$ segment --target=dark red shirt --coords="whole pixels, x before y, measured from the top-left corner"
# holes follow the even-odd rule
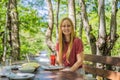
[[[82,52],[83,50],[83,45],[82,40],[78,38],[74,38],[73,43],[72,49],[69,57],[69,63],[66,59],[66,54],[68,47],[69,43],[65,42],[64,44],[63,57],[63,63],[65,67],[69,67],[73,66],[76,61],[77,61],[77,56],[76,58],[77,54],[78,54]],[[56,48],[57,51],[59,51],[59,43],[57,43]],[[81,67],[81,66],[80,65],[80,67]]]

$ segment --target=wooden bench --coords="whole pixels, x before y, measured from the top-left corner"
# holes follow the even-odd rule
[[[84,66],[85,72],[92,74],[94,74],[96,76],[100,76],[107,79],[116,80],[120,80],[120,72],[119,71],[107,70],[95,67],[92,65],[92,66],[87,64],[87,62],[90,63],[90,62],[95,63],[99,63],[106,64],[114,66],[118,66],[116,67],[120,68],[120,57],[116,57],[104,56],[93,55],[85,54],[84,58],[85,62]]]

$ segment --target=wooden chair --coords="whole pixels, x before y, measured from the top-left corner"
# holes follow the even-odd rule
[[[92,74],[94,74],[96,76],[100,76],[107,79],[116,80],[120,80],[120,72],[117,71],[107,70],[95,67],[92,65],[92,66],[85,63],[84,66],[85,72]],[[103,56],[93,55],[85,54],[84,59],[84,60],[88,62],[88,61],[94,63],[99,63],[106,64],[114,66],[120,67],[120,58],[118,57]]]

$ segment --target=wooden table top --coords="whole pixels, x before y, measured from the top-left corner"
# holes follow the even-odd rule
[[[83,75],[75,73],[76,72],[70,72],[56,71],[49,71],[41,70],[40,68],[39,72],[38,70],[35,76],[34,80],[84,80],[84,79]]]
[[[35,76],[33,79],[28,79],[31,80],[85,80],[83,76],[83,75],[75,73],[76,72],[66,72],[55,70],[57,71],[47,71],[40,68],[37,70],[36,70],[35,74],[34,72]],[[0,77],[0,80],[10,80],[6,77],[2,77],[1,79]]]

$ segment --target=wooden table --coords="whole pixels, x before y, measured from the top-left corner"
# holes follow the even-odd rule
[[[35,74],[35,77],[32,79],[30,80],[87,80],[83,78],[85,77],[81,74],[78,74],[74,72],[63,72],[58,70],[54,71],[56,70],[52,71],[47,71],[43,69],[40,67],[39,67],[34,74]],[[50,65],[45,62],[41,63],[39,64],[41,65],[45,65],[47,66]],[[10,80],[7,78],[0,78],[0,80]],[[19,62],[17,62],[17,64],[22,64]],[[33,60],[36,58],[34,57],[32,60]],[[40,58],[40,57],[39,56],[39,58]],[[23,61],[22,60],[22,62],[23,62]],[[24,60],[24,62],[25,62],[25,61]]]
[[[83,76],[83,75],[75,73],[76,72],[64,72],[56,70],[57,71],[47,71],[40,68],[34,73],[35,75],[36,76],[32,79],[28,79],[31,80],[85,80]],[[0,78],[0,80],[10,80],[7,78]]]
[[[84,79],[83,75],[75,73],[76,72],[70,72],[56,71],[48,71],[42,70],[40,69],[36,74],[34,80],[84,80]]]

